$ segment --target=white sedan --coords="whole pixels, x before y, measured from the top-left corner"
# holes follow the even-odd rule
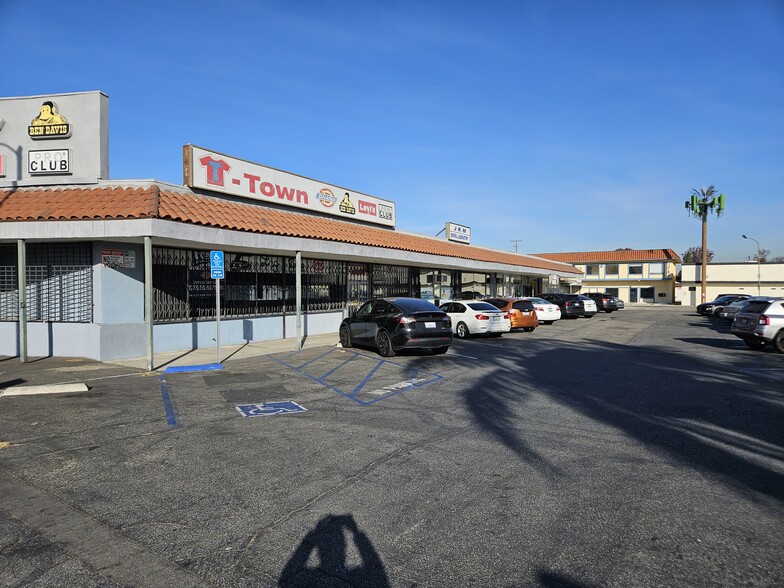
[[[537,317],[540,322],[548,325],[561,318],[561,311],[559,306],[538,297],[525,297],[524,299],[531,301],[536,311]]]
[[[468,335],[488,333],[492,336],[499,336],[511,330],[511,321],[508,313],[500,310],[487,302],[477,301],[454,301],[441,304],[439,308],[451,317],[453,332],[458,339],[465,339]]]

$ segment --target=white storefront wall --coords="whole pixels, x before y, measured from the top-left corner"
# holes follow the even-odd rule
[[[706,301],[714,300],[720,294],[731,293],[746,294],[752,296],[762,295],[769,296],[784,296],[784,263],[763,263],[759,264],[755,263],[708,263],[706,274]],[[682,301],[684,305],[695,306],[701,303],[702,282],[702,264],[683,264],[682,269]]]

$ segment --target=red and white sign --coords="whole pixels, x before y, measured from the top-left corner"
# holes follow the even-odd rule
[[[192,145],[185,145],[184,150],[185,184],[192,188],[196,188],[328,214],[335,216],[395,227],[395,203],[382,199],[279,170],[203,149]]]

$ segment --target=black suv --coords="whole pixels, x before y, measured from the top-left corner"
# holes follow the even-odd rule
[[[605,311],[607,314],[621,309],[623,306],[619,304],[620,299],[610,294],[593,292],[584,294],[582,295],[588,297],[595,301],[597,306],[597,311]]]
[[[581,316],[590,318],[597,313],[597,306],[591,299],[581,295],[566,293],[544,293],[539,295],[540,298],[557,305],[561,308],[562,317],[571,318],[576,318]]]

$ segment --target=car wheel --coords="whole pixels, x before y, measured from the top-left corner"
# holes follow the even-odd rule
[[[455,335],[460,339],[465,339],[469,334],[469,330],[464,322],[460,322],[457,326],[455,331]]]
[[[780,330],[772,342],[774,349],[779,353],[784,353],[784,330]]]
[[[534,327],[525,327],[523,330],[526,332],[532,332],[534,331]]]
[[[448,351],[449,347],[447,346],[443,347],[441,347],[433,349],[433,353],[436,354],[444,354]]]
[[[753,338],[747,337],[743,339],[746,344],[750,348],[755,350],[764,348],[765,342]]]
[[[377,340],[376,340],[378,352],[382,357],[391,357],[395,355],[395,351],[392,345],[391,339],[389,335],[386,331],[380,331],[377,336]]]
[[[341,325],[339,332],[339,339],[340,343],[343,348],[349,348],[352,346],[350,337],[350,333],[349,329],[347,325]]]

